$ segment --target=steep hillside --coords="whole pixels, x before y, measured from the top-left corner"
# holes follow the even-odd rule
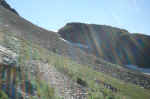
[[[84,56],[88,56],[87,54],[82,51],[78,48],[74,47],[66,42],[66,41],[61,38],[57,33],[50,31],[46,30],[35,25],[31,23],[19,16],[10,11],[5,9],[4,7],[0,6],[0,30],[4,32],[8,32],[8,31],[19,37],[23,37],[26,40],[32,40],[32,42],[37,44],[45,48],[49,49],[49,50],[62,55],[71,57],[74,60],[82,62],[83,60],[85,64],[88,61],[84,61],[90,59]]]
[[[149,36],[137,34],[131,34],[126,30],[113,27],[109,26],[101,25],[90,24],[76,23],[69,23],[61,29],[59,30],[59,34],[65,39],[69,41],[80,48],[89,53],[91,53],[97,56],[102,58],[107,61],[117,64],[121,64],[119,65],[126,64],[124,65],[130,64],[137,65],[143,67],[149,67],[150,61],[150,55],[149,57],[150,49],[150,43],[149,45],[150,38]]]
[[[0,45],[3,46],[4,52],[7,53],[9,52],[16,53],[16,63],[10,61],[13,59],[9,58],[11,60],[9,61],[6,60],[7,57],[0,54],[2,56],[2,60],[0,69],[1,73],[0,72],[1,77],[0,79],[1,83],[0,83],[2,95],[3,97],[7,97],[11,99],[16,99],[16,97],[19,99],[25,98],[30,99],[63,99],[61,98],[70,99],[79,99],[83,97],[86,99],[100,99],[98,98],[107,99],[124,99],[122,98],[129,99],[149,99],[150,95],[150,90],[149,92],[150,86],[150,82],[149,78],[145,75],[139,73],[133,72],[116,65],[106,62],[99,62],[101,66],[96,67],[95,66],[96,70],[93,69],[94,65],[87,65],[79,64],[76,62],[72,61],[72,59],[67,57],[61,56],[50,51],[30,41],[33,40],[26,40],[17,37],[11,33],[7,33],[1,32],[1,35],[3,35],[3,39],[0,40]],[[127,80],[125,81],[115,77],[115,75],[118,77],[124,78]],[[2,46],[0,49],[2,52]],[[12,56],[8,54],[10,58]]]

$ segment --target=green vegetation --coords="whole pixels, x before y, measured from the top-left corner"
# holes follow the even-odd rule
[[[0,99],[9,99],[6,93],[1,90],[0,91]]]
[[[95,99],[99,97],[107,97],[109,99],[111,97],[113,99],[145,99],[149,99],[150,95],[150,91],[144,89],[139,87],[139,86],[134,85],[129,83],[126,83],[117,79],[111,77],[103,73],[94,71],[90,66],[84,66],[80,64],[78,64],[74,62],[68,58],[57,55],[53,53],[46,54],[46,52],[44,50],[40,49],[41,54],[42,53],[45,53],[45,56],[48,55],[49,64],[51,64],[55,66],[58,70],[65,74],[70,76],[74,81],[77,81],[78,78],[80,78],[87,83],[88,87],[91,90],[88,90],[88,93],[92,94],[89,96],[90,98],[93,97],[93,99]],[[106,88],[101,84],[97,84],[95,81],[95,79],[97,79],[106,83],[110,84],[115,87],[118,88],[119,91],[116,93],[114,93],[110,90]]]
[[[42,48],[40,48],[36,45],[35,44],[35,48],[38,49],[39,53],[41,57],[41,59],[47,59],[49,63],[50,64],[54,66],[61,72],[69,76],[73,80],[77,82],[78,78],[82,79],[87,85],[87,88],[88,86],[89,90],[87,90],[89,94],[89,99],[91,99],[92,96],[93,98],[94,99],[100,99],[100,97],[102,97],[101,99],[105,98],[104,97],[108,99],[149,99],[150,95],[150,91],[145,89],[141,88],[138,86],[128,83],[126,83],[122,81],[111,77],[103,73],[94,71],[90,66],[86,66],[84,65],[78,64],[70,59],[62,56],[60,56],[51,52],[49,52],[46,50]],[[105,88],[103,84],[100,84],[96,83],[95,79],[102,81],[106,83],[110,84],[115,87],[118,88],[119,91],[116,93],[115,93],[110,90],[106,88]]]
[[[103,73],[93,70],[90,66],[79,64],[66,57],[60,56],[49,51],[35,44],[32,44],[31,42],[20,39],[19,41],[21,46],[19,52],[20,52],[19,57],[19,65],[24,66],[22,65],[26,64],[26,61],[33,60],[41,60],[48,61],[49,64],[51,64],[51,66],[55,66],[60,72],[65,74],[69,76],[72,80],[87,88],[87,92],[89,93],[89,99],[133,99],[149,99],[150,97],[150,91],[145,89],[141,88],[138,86],[128,83],[126,83],[122,81],[111,77]],[[54,94],[54,89],[49,87],[45,82],[40,81],[40,79],[34,79],[30,81],[36,86],[37,90],[38,96],[43,99],[56,99],[55,95]],[[118,89],[118,91],[117,92],[113,92],[113,91],[107,88],[105,88],[104,84],[100,83],[97,83],[96,80],[109,84]],[[33,97],[32,97],[30,98],[35,98]]]
[[[92,89],[88,92],[91,93],[93,97],[103,97],[101,96],[98,95],[102,95],[102,94],[98,94],[102,92],[104,97],[107,96],[117,99],[124,99],[122,98],[129,99],[149,99],[150,95],[150,91],[144,89],[129,83],[124,83],[124,82],[117,79],[111,77],[100,72],[97,72],[93,70],[93,69],[88,66],[84,66],[79,64],[77,64],[69,59],[55,55],[50,55],[50,63],[54,63],[55,67],[62,72],[68,75],[75,81],[77,81],[78,78],[82,78],[87,84],[90,89]],[[95,81],[95,79],[99,80],[112,85],[113,86],[119,89],[119,92],[115,93],[114,93],[108,89],[104,88],[105,87],[101,84],[97,84]]]
[[[45,99],[58,99],[55,95],[54,89],[49,86],[47,86],[49,85],[44,82],[39,80],[32,80],[32,82],[34,85],[35,87],[36,85],[37,92],[37,96],[32,96],[29,98],[34,99],[38,99],[36,98]]]

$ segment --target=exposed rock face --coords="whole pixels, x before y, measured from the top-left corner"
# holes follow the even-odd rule
[[[11,8],[11,6],[4,0],[0,0],[0,5],[1,5],[5,8],[11,11],[17,15],[19,15],[15,9]]]
[[[100,25],[91,24],[75,23],[70,23],[66,25],[66,26],[59,30],[59,34],[65,39],[73,43],[77,43],[82,44],[88,46],[88,48],[83,50],[89,53],[92,53],[97,56],[101,57],[107,61],[114,63],[121,64],[132,64],[144,67],[149,67],[150,61],[150,55],[149,57],[150,51],[150,46],[149,41],[150,43],[150,37],[145,35],[135,34],[131,34],[127,31],[123,29],[115,28],[110,26]]]

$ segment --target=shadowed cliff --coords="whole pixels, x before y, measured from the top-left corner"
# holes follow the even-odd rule
[[[150,46],[149,41],[150,43],[150,37],[146,35],[138,34],[131,34],[126,30],[113,27],[104,25],[87,24],[79,23],[69,23],[61,29],[59,30],[59,34],[65,39],[73,43],[75,43],[88,46],[87,48],[80,48],[89,53],[91,53],[97,56],[102,58],[107,61],[118,64],[126,64],[124,65],[130,64],[137,65],[143,67],[149,67],[150,61],[150,55],[149,57],[150,51]]]

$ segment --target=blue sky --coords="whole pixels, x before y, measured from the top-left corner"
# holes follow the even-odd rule
[[[14,8],[18,11],[21,16],[35,24],[42,27],[47,29],[50,30],[56,31],[65,25],[66,23],[71,22],[79,22],[95,24],[104,24],[126,29],[130,32],[142,33],[150,35],[150,5],[150,0],[5,0]]]

